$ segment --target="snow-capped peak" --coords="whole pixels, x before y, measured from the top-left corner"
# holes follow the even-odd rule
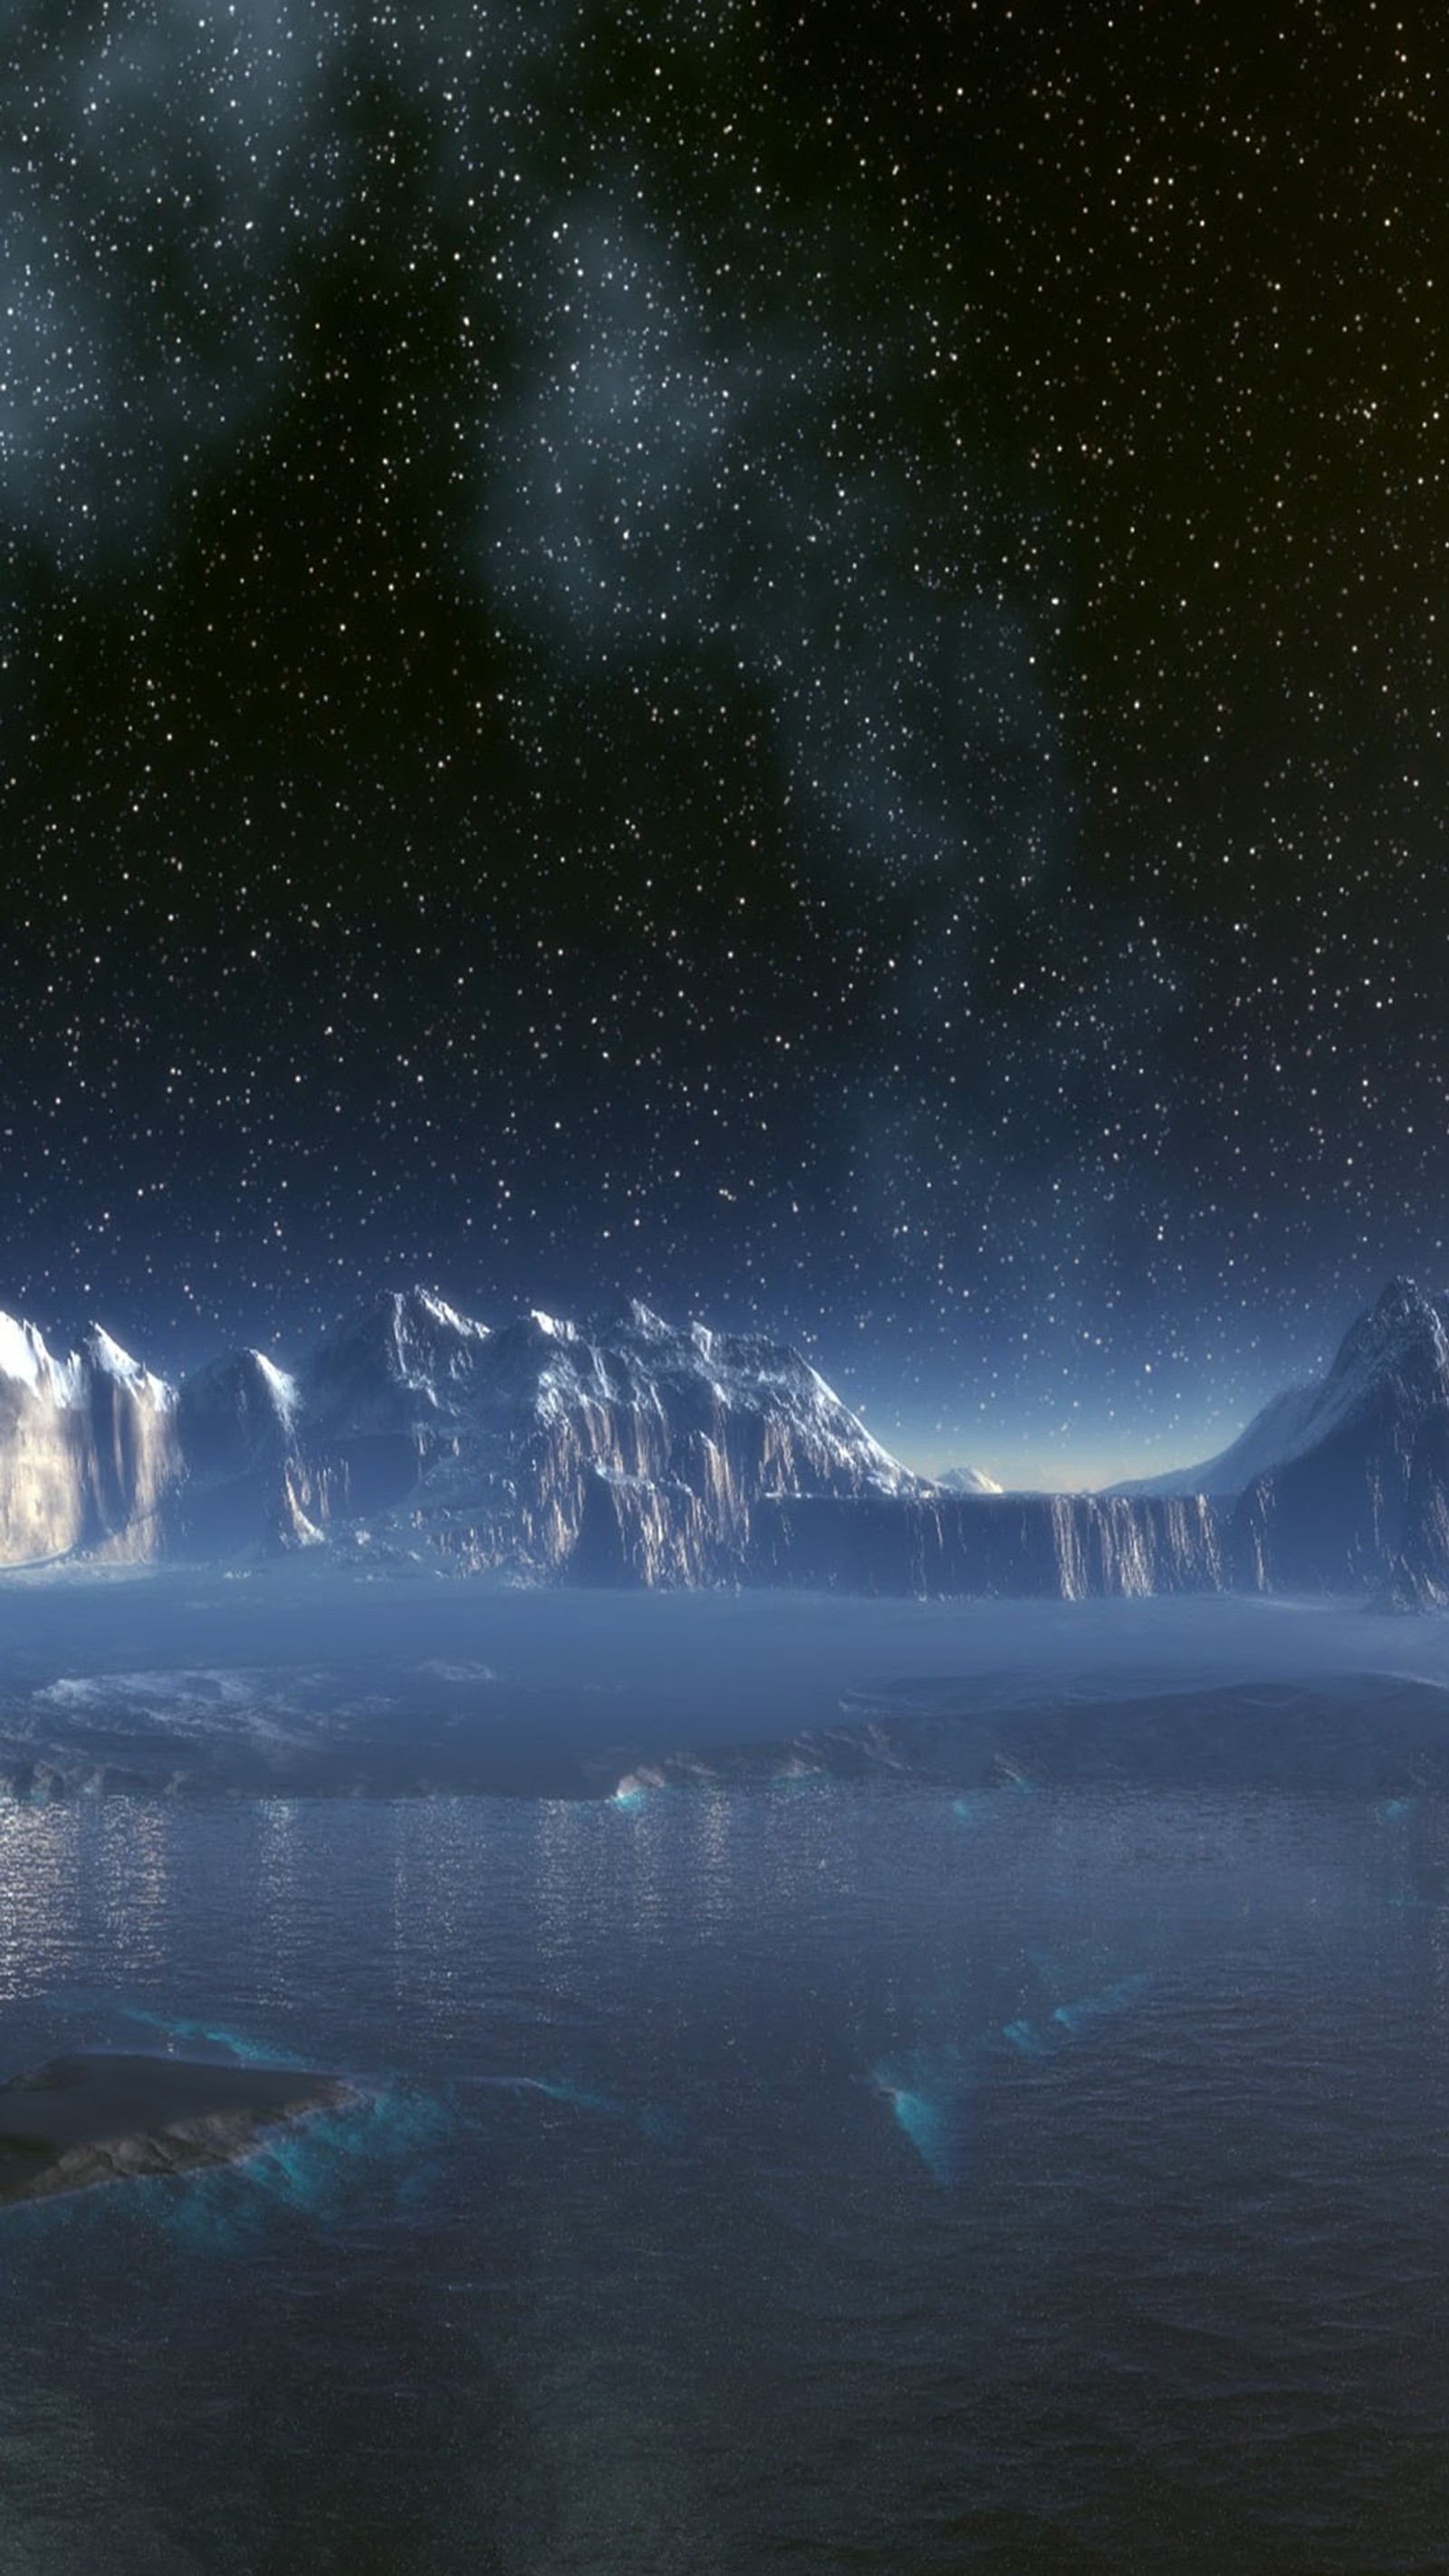
[[[939,1488],[954,1495],[969,1495],[988,1496],[1001,1494],[1003,1488],[982,1469],[970,1463],[944,1469],[931,1480]]]
[[[121,1347],[102,1326],[93,1322],[82,1338],[81,1355],[92,1373],[112,1380],[160,1411],[169,1409],[175,1401],[175,1390],[167,1380],[157,1376]]]
[[[166,1381],[150,1373],[96,1324],[87,1329],[79,1350],[60,1356],[52,1352],[36,1325],[0,1312],[0,1375],[24,1386],[36,1398],[67,1409],[85,1404],[90,1386],[97,1377],[111,1380],[162,1411],[172,1403],[173,1391]]]
[[[490,1327],[460,1313],[435,1292],[416,1285],[404,1289],[384,1291],[337,1320],[323,1335],[318,1357],[334,1358],[344,1353],[388,1351],[397,1362],[425,1354],[432,1358],[460,1345],[480,1345],[490,1338]]]
[[[559,1341],[572,1341],[578,1338],[578,1328],[569,1320],[556,1317],[543,1310],[529,1309],[524,1320],[546,1338]]]
[[[481,1341],[488,1339],[490,1327],[463,1315],[433,1290],[415,1284],[405,1289],[386,1292],[352,1319],[355,1324],[375,1315],[385,1320],[399,1342],[442,1333],[463,1340]]]
[[[1205,1493],[1225,1497],[1243,1492],[1256,1479],[1301,1457],[1353,1421],[1384,1406],[1412,1421],[1449,1404],[1449,1342],[1439,1306],[1408,1279],[1395,1277],[1345,1335],[1324,1377],[1283,1391],[1270,1400],[1226,1449],[1196,1466],[1124,1483],[1110,1490],[1128,1495]]]
[[[127,1352],[98,1323],[92,1323],[86,1330],[82,1346],[85,1355],[98,1370],[132,1383],[144,1373],[139,1363]]]
[[[633,1331],[645,1339],[670,1338],[673,1329],[653,1310],[636,1297],[626,1301],[624,1312]]]
[[[1323,1384],[1325,1395],[1336,1386],[1358,1386],[1405,1370],[1442,1372],[1449,1350],[1441,1317],[1434,1303],[1409,1278],[1395,1277],[1386,1286],[1373,1306],[1346,1333]]]
[[[53,1356],[38,1329],[29,1322],[0,1311],[0,1375],[21,1383],[37,1393],[46,1392],[59,1402],[73,1400],[71,1388],[78,1375],[74,1359],[62,1361]]]
[[[332,1325],[322,1337],[302,1381],[302,1400],[327,1425],[349,1422],[356,1430],[410,1434],[438,1425],[452,1410],[459,1392],[468,1388],[493,1337],[488,1326],[460,1313],[434,1291],[416,1286],[381,1293]]]
[[[669,1342],[678,1338],[675,1329],[638,1297],[624,1297],[609,1307],[589,1316],[581,1330],[585,1338],[613,1346],[622,1341]]]

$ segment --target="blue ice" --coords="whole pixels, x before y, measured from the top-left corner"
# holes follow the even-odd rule
[[[1020,1773],[1011,1773],[1005,1779],[989,1788],[955,1798],[952,1803],[951,1813],[962,1825],[974,1825],[982,1822],[1006,1800],[1032,1798],[1038,1794],[1037,1783]]]
[[[1050,2057],[1054,2052],[1052,2041],[1041,2033],[1029,2020],[1022,2018],[1004,2025],[1002,2036],[1017,2053],[1035,2059]]]
[[[1092,2026],[1130,2008],[1151,1982],[1146,1972],[1133,1972],[1105,1988],[1055,2006],[1041,2025],[1024,2016],[1003,2025],[1001,2036],[1017,2054],[1037,2060],[1049,2058],[1064,2044],[1065,2036],[1076,2037],[1090,2030]],[[1049,1962],[1042,1954],[1032,1953],[1033,1963],[1049,1982]]]
[[[1097,1993],[1074,2002],[1057,2005],[1052,2016],[1053,2020],[1074,2034],[1090,2026],[1093,2022],[1110,2017],[1126,2009],[1139,1998],[1149,1982],[1146,1972],[1135,1972]]]
[[[158,2033],[167,2039],[199,2041],[226,2051],[239,2062],[257,2064],[282,2062],[278,2052],[224,2026],[193,2019],[176,2020],[135,2005],[120,2006],[121,2018]]]
[[[872,2080],[890,2103],[897,2122],[936,2182],[947,2187],[960,2181],[964,2167],[966,2101],[973,2083],[972,2070],[957,2048],[915,2049],[874,2069]]]
[[[381,2188],[397,2213],[405,2213],[427,2195],[437,2169],[435,2150],[448,2125],[445,2107],[433,2096],[386,2089],[265,2138],[254,2153],[239,2162],[177,2181],[166,2177],[144,2185],[167,2232],[197,2252],[224,2258],[246,2255],[261,2241],[271,2214],[300,2217],[324,2229],[360,2191],[371,2199]]]

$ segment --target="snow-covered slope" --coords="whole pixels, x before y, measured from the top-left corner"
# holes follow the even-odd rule
[[[1259,1475],[1303,1448],[1306,1422],[1320,1393],[1318,1383],[1288,1388],[1269,1400],[1227,1449],[1200,1463],[1142,1478],[1124,1480],[1104,1490],[1111,1494],[1129,1497],[1206,1495],[1231,1502]]]

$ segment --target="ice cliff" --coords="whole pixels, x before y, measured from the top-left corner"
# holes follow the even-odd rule
[[[1225,1584],[1221,1516],[1204,1497],[1129,1499],[1078,1494],[1005,1494],[963,1497],[933,1492],[881,1504],[810,1495],[761,1503],[754,1516],[753,1572],[757,1580],[885,1594],[1039,1596],[1075,1599],[1221,1590]]]

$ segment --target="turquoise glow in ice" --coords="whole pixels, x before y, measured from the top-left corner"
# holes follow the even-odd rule
[[[195,2019],[174,2019],[135,2005],[122,2005],[119,2010],[123,2019],[149,2030],[168,2041],[199,2041],[226,2051],[240,2063],[263,2065],[288,2062],[284,2054],[228,2027]]]
[[[1004,2025],[1002,2036],[1010,2047],[1020,2055],[1036,2059],[1047,2058],[1054,2053],[1051,2041],[1027,2019],[1021,2018]]]
[[[1053,2020],[1074,2035],[1127,2009],[1141,1997],[1149,1982],[1146,1972],[1136,1972],[1097,1993],[1089,1995],[1074,2002],[1058,2005],[1053,2012]]]
[[[963,2174],[967,2100],[974,2081],[972,2066],[958,2047],[916,2048],[873,2069],[873,2082],[890,2102],[896,2120],[934,2180],[945,2187],[959,2182]]]

